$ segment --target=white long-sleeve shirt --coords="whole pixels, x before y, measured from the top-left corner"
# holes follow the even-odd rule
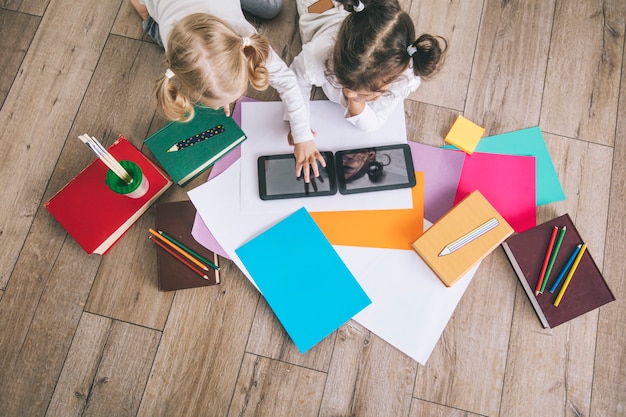
[[[239,0],[139,0],[146,7],[150,16],[159,24],[159,32],[166,49],[170,32],[175,24],[180,20],[193,13],[204,13],[212,15],[226,22],[240,36],[250,36],[256,32],[255,28],[245,19]],[[308,103],[303,98],[294,74],[276,52],[272,48],[266,64],[269,75],[269,83],[278,93],[286,108],[287,117],[289,121],[294,142],[298,143],[313,139],[309,119]]]
[[[301,52],[294,60],[290,67],[296,75],[303,97],[309,98],[313,86],[321,87],[328,99],[341,105],[345,108],[344,118],[360,130],[369,131],[377,130],[387,119],[394,110],[411,92],[416,90],[420,84],[420,78],[414,74],[412,68],[407,68],[400,77],[387,86],[387,90],[377,100],[366,103],[364,110],[358,115],[350,116],[347,107],[347,102],[342,90],[342,86],[332,83],[326,76],[326,62],[331,57],[339,29],[343,21],[348,14],[339,3],[335,3],[335,7],[320,14],[308,13],[306,7],[313,1],[309,0],[298,0],[298,9],[300,17],[300,30],[304,45]]]

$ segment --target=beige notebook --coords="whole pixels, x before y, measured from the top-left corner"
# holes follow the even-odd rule
[[[474,191],[456,205],[417,239],[412,245],[414,249],[446,286],[450,287],[471,268],[484,258],[513,233],[513,229],[479,191]]]

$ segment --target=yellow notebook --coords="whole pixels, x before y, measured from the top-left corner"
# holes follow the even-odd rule
[[[479,191],[474,191],[461,201],[425,232],[412,244],[413,248],[446,286],[450,287],[470,269],[489,254],[509,236],[513,233],[513,229]]]
[[[462,116],[458,116],[452,127],[444,140],[449,143],[469,154],[473,153],[485,130],[485,128],[479,126]]]

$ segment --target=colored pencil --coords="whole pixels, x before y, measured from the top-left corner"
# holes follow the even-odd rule
[[[570,282],[585,251],[587,246],[584,242],[581,248],[577,255],[571,268],[554,302],[554,307],[559,305],[566,290]]]
[[[215,270],[219,270],[219,266],[216,265],[212,262],[185,245],[166,233],[158,229],[157,232],[173,243],[189,253]]]
[[[540,292],[543,293],[547,284],[551,272],[556,258],[558,253],[566,231],[565,225],[561,230],[555,243],[552,252],[545,274]]]
[[[164,243],[163,243],[157,238],[149,235],[149,239],[151,240],[167,252],[189,268],[199,275],[204,279],[209,280],[209,277],[197,268],[183,257],[169,247]]]
[[[544,277],[545,272],[549,261],[553,245],[557,234],[558,228],[556,225],[553,229],[544,260],[541,271],[539,275],[537,285],[535,289],[535,295],[538,295],[541,289]]]
[[[553,293],[561,282],[567,272],[572,264],[574,260],[581,248],[582,244],[579,244],[574,250],[571,255],[569,259],[561,272],[552,286],[548,292]]]
[[[203,270],[208,271],[208,267],[200,262],[200,261],[184,250],[176,245],[154,230],[150,228],[149,231],[152,235],[159,239],[164,243],[169,246],[183,256]]]

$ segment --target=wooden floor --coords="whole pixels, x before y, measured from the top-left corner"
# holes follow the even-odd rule
[[[0,165],[0,416],[370,416],[381,417],[464,416],[580,416],[609,417],[626,415],[626,71],[625,34],[626,1],[622,0],[433,1],[403,0],[419,31],[443,35],[450,43],[446,65],[438,78],[421,86],[405,103],[409,139],[438,146],[457,115],[462,114],[486,128],[486,136],[540,125],[568,199],[538,208],[538,223],[564,213],[571,214],[618,300],[553,330],[543,330],[501,249],[496,250],[482,264],[425,367],[418,364],[352,320],[307,353],[300,356],[257,291],[234,265],[224,259],[222,286],[167,293],[157,292],[155,250],[146,236],[155,219],[149,210],[105,257],[87,256],[42,207],[47,200],[94,158],[76,136],[88,131],[110,145],[121,133],[139,147],[145,137],[166,123],[156,113],[151,91],[154,80],[165,70],[162,51],[142,35],[139,18],[125,0],[0,0],[0,145],[5,158]],[[287,0],[281,15],[272,21],[253,21],[288,63],[300,49],[294,1]],[[159,201],[186,200],[186,192],[205,181],[206,174],[184,188],[172,187]],[[274,91],[248,94],[263,100],[278,100]]]

